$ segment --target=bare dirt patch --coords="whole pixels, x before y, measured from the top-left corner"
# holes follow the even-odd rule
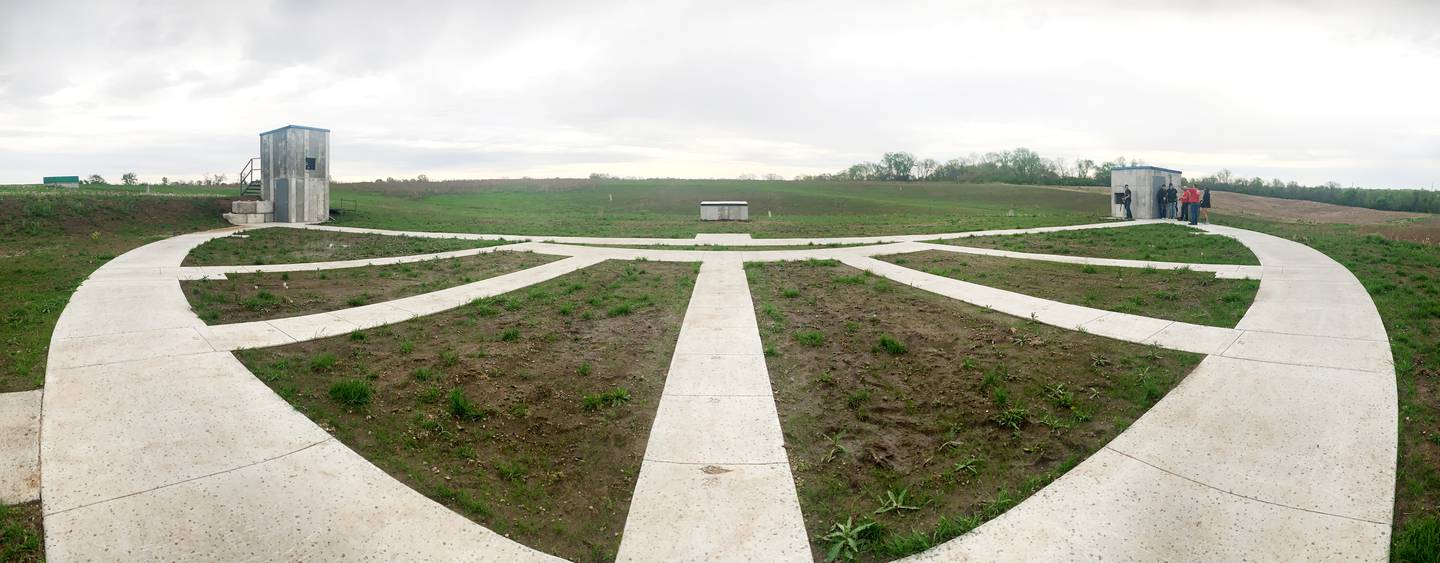
[[[1301,200],[1284,199],[1212,190],[1212,213],[1218,213],[1293,222],[1333,223],[1363,225],[1377,225],[1401,220],[1432,217],[1424,213],[1388,211]]]
[[[340,337],[238,353],[242,361],[277,393],[353,449],[416,490],[495,531],[542,551],[573,560],[601,561],[614,559],[667,369],[697,272],[693,263],[606,262],[533,287],[473,303],[461,309]]]
[[[536,266],[562,258],[528,252],[496,251],[470,256],[400,264],[316,271],[228,274],[226,280],[204,280],[182,281],[181,286],[197,315],[209,325],[279,318],[336,310],[392,300],[461,285]]]
[[[1190,323],[1231,328],[1236,326],[1252,304],[1260,282],[1252,280],[1218,279],[1210,272],[1093,266],[936,251],[913,253],[878,257],[879,259],[937,275],[1048,299],[1106,310]]]
[[[207,241],[193,249],[182,264],[186,266],[248,265],[278,264],[349,260],[370,258],[426,254],[507,244],[507,241],[492,241],[355,233],[282,227],[273,227],[245,231],[236,235]]]
[[[974,528],[1028,496],[1105,444],[1169,391],[1199,360],[1201,356],[1127,343],[1064,330],[989,311],[877,278],[832,261],[747,264],[783,429],[804,516],[819,561],[848,527],[860,545],[859,560],[879,561],[919,552]]]

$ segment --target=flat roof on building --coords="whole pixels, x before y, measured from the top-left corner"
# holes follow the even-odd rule
[[[748,201],[702,201],[699,205],[706,206],[720,206],[743,205],[748,205]]]
[[[1182,171],[1147,165],[1142,166],[1136,166],[1116,167],[1111,169],[1112,171],[1135,170],[1139,170],[1144,169],[1160,171],[1178,174],[1182,174]]]
[[[261,136],[267,135],[288,129],[301,129],[325,132],[330,132],[330,130],[322,128],[306,126],[295,125],[287,125],[273,130],[260,133]]]

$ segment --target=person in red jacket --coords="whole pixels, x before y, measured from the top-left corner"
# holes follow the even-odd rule
[[[1186,206],[1189,224],[1193,225],[1197,224],[1199,202],[1203,199],[1200,192],[1194,185],[1186,187],[1180,199],[1182,204]]]

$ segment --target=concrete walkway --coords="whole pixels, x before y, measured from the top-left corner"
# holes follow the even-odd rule
[[[734,235],[663,240],[406,233],[415,236],[532,240],[526,243],[461,252],[528,250],[570,257],[535,268],[403,300],[297,318],[206,327],[190,310],[176,280],[242,271],[247,267],[181,268],[179,263],[192,247],[235,229],[175,237],[131,251],[102,266],[73,296],[54,332],[42,410],[41,481],[49,557],[57,561],[107,559],[407,559],[525,561],[552,558],[488,531],[400,484],[329,436],[255,379],[228,350],[301,341],[406,320],[549,279],[612,258],[703,262],[650,437],[619,556],[626,561],[751,559],[800,560],[811,556],[780,431],[742,265],[747,260],[835,259],[937,293],[1047,323],[1120,339],[1209,354],[1184,382],[1109,445],[1054,483],[994,521],[917,557],[925,560],[1194,559],[1385,559],[1388,543],[1395,459],[1395,388],[1386,335],[1373,304],[1354,276],[1327,257],[1298,243],[1237,229],[1205,227],[1214,234],[1235,237],[1256,252],[1261,267],[1214,266],[1217,276],[1261,278],[1256,302],[1235,329],[1204,327],[1078,307],[925,274],[870,257],[934,248],[920,241],[990,234],[1121,227],[1148,222],[975,233],[820,239],[754,239]],[[729,246],[866,243],[871,246],[793,250],[701,251],[583,247],[559,244],[723,244]],[[285,267],[308,269],[359,265],[351,261]],[[433,258],[439,255],[365,260],[374,264]],[[1006,253],[1010,257],[1070,261],[1076,258]],[[1105,265],[1144,267],[1145,262],[1108,260]],[[372,230],[303,226],[349,232]]]
[[[811,561],[809,542],[790,470],[745,273],[739,259],[704,261],[684,320],[649,439],[618,555],[619,561]]]

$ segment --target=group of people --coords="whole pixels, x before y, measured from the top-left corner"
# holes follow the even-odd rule
[[[1194,226],[1199,221],[1209,224],[1208,210],[1211,206],[1211,190],[1207,187],[1203,191],[1192,185],[1179,190],[1172,184],[1157,188],[1155,199],[1158,218],[1187,221]],[[1127,183],[1120,198],[1127,220],[1133,219],[1131,204],[1134,194]]]

